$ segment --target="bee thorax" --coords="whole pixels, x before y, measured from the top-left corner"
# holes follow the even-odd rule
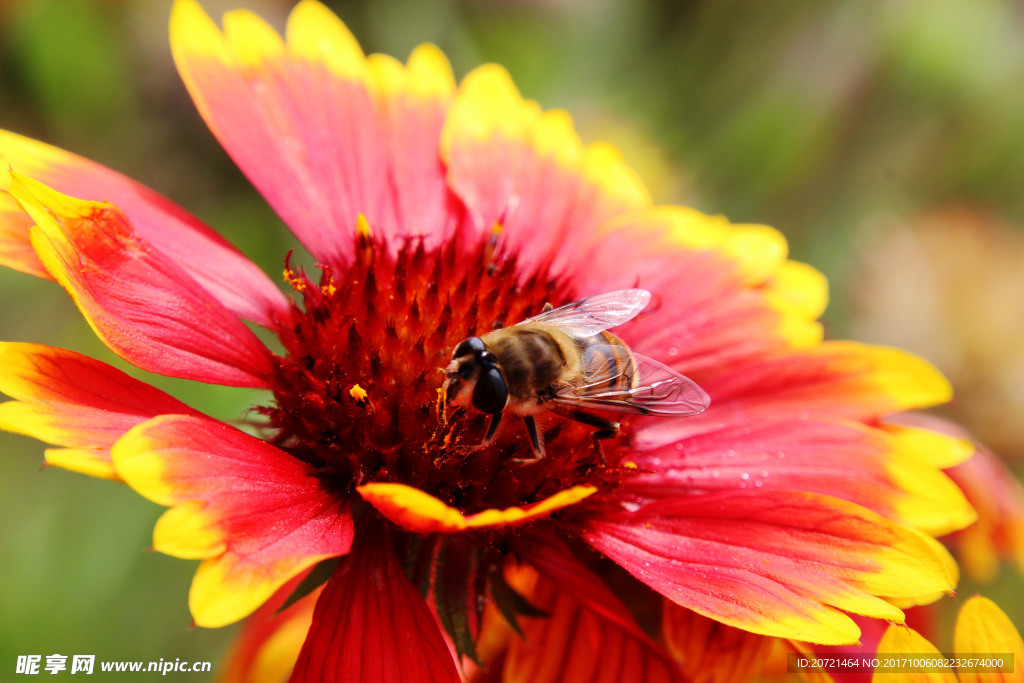
[[[536,398],[559,380],[566,368],[566,360],[560,346],[553,335],[542,329],[528,328],[508,328],[487,334],[485,338],[486,343],[497,359],[512,399],[523,406],[515,412],[521,412],[527,405],[536,403]]]

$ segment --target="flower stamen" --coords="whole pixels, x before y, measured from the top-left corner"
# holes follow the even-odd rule
[[[501,229],[465,244],[457,238],[432,249],[414,237],[395,251],[373,236],[364,217],[359,217],[355,237],[358,256],[348,265],[323,265],[317,284],[286,260],[285,277],[296,293],[290,319],[279,334],[284,348],[273,387],[275,404],[258,409],[269,421],[274,444],[315,467],[326,487],[345,497],[367,482],[393,482],[415,487],[470,515],[486,509],[527,505],[579,484],[614,485],[621,477],[614,465],[621,446],[619,438],[602,452],[595,449],[587,429],[553,417],[542,424],[552,454],[539,464],[517,465],[512,463],[532,460],[530,446],[513,418],[484,446],[487,417],[474,411],[447,411],[439,388],[452,348],[459,340],[537,314],[548,302],[573,298],[567,282],[538,271],[524,277],[514,258],[503,256],[495,240]],[[609,455],[610,469],[601,465]]]

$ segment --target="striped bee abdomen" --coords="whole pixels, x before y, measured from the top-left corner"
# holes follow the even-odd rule
[[[603,391],[628,391],[634,388],[638,381],[635,361],[631,350],[622,340],[607,331],[598,334],[576,342],[581,355],[584,383],[589,389],[588,394]]]

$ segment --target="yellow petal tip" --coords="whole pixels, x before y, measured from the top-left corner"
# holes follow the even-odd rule
[[[416,488],[396,483],[372,483],[357,487],[357,492],[387,518],[404,529],[419,533],[455,533],[491,527],[502,527],[521,524],[543,518],[558,510],[575,504],[595,493],[597,489],[591,486],[576,486],[559,492],[543,500],[526,506],[484,510],[475,514],[467,515],[425,492]]]

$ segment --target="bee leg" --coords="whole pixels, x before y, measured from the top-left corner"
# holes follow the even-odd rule
[[[541,313],[545,313],[554,309],[554,306],[549,302],[547,302],[543,307]]]
[[[581,410],[573,410],[565,415],[573,420],[592,427],[596,428],[592,434],[593,444],[602,465],[608,465],[600,441],[606,439],[610,439],[616,437],[620,430],[620,424],[611,420],[594,415]]]
[[[597,428],[593,435],[595,439],[604,439],[613,438],[618,435],[620,428],[620,423],[580,410],[573,410],[564,414],[568,418],[586,425]]]
[[[492,415],[488,427],[483,443],[486,444],[492,440],[501,421],[502,413],[499,412]]]
[[[534,454],[533,462],[542,459],[545,455],[545,450],[542,436],[538,431],[536,423],[532,415],[528,415],[524,417],[524,422],[526,426]]]

